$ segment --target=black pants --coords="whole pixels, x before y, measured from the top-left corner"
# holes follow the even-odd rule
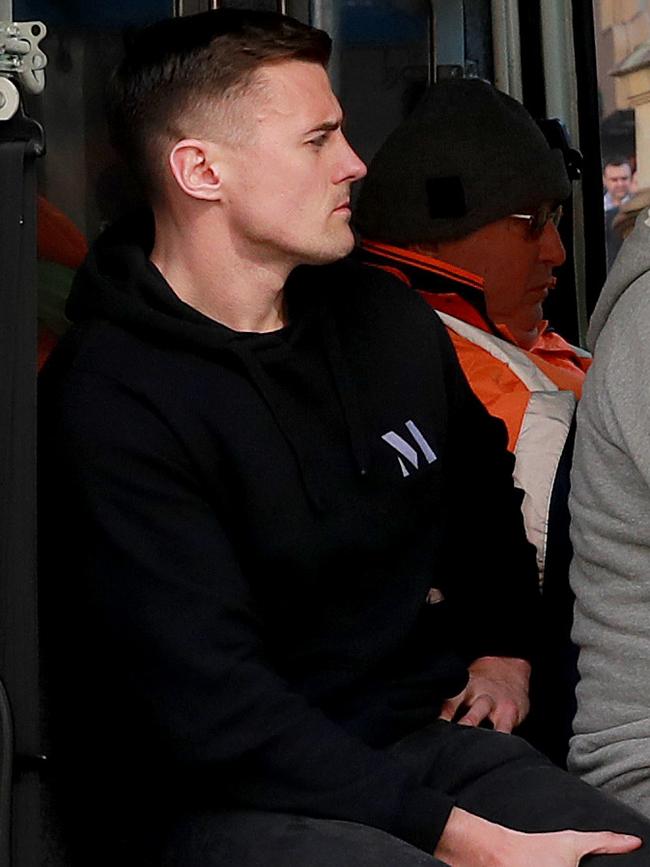
[[[423,782],[454,797],[458,806],[492,821],[521,831],[538,832],[573,828],[579,830],[609,830],[636,834],[648,840],[647,847],[626,855],[594,856],[584,859],[583,864],[622,867],[650,865],[650,820],[557,768],[518,737],[438,722],[392,746],[392,754],[415,771]],[[234,810],[186,817],[172,831],[162,863],[166,867],[397,867],[442,866],[440,860],[382,831],[352,823],[278,814]]]

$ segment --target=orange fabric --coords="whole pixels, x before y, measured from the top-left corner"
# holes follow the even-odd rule
[[[508,430],[508,448],[514,452],[528,404],[530,393],[522,381],[506,364],[499,361],[488,351],[448,328],[449,333],[464,372],[474,392],[491,414],[503,420]],[[591,359],[577,354],[573,347],[555,332],[548,330],[548,322],[541,323],[538,340],[531,350],[519,349],[560,389],[573,391],[579,400],[581,396],[585,374],[591,363]],[[379,265],[411,285],[408,277],[398,270],[399,264],[408,265],[443,276],[481,290],[484,285],[480,277],[432,257],[384,244],[364,242],[363,248],[395,263],[395,267]],[[488,333],[493,331],[479,310],[457,293],[451,291],[446,293],[420,292],[421,296],[434,309],[448,314]],[[497,326],[503,339],[516,346],[516,342],[505,326]]]
[[[436,293],[422,292],[421,295],[428,304],[435,310],[446,313],[455,317],[482,330],[487,331],[485,320],[479,311],[470,303],[455,293],[451,292],[447,293]]]
[[[86,255],[88,247],[85,237],[67,216],[42,196],[39,195],[37,215],[38,225],[38,258],[63,265],[76,270],[81,264]]]
[[[87,242],[83,234],[67,216],[40,194],[37,200],[37,251],[39,259],[55,263],[76,270],[82,263],[87,253],[88,247]],[[46,325],[39,323],[38,334],[38,369],[40,370],[58,341],[57,337]]]
[[[591,364],[591,358],[580,356],[575,353],[573,349],[558,333],[543,331],[533,349],[526,355],[561,389],[573,391],[580,400],[585,375]]]
[[[477,289],[483,289],[483,280],[479,276],[458,267],[426,255],[410,250],[379,242],[363,241],[361,245],[363,249],[381,256],[397,263],[414,265],[424,270],[443,276],[447,276],[456,281]]]
[[[517,375],[513,373],[507,365],[498,361],[487,351],[452,330],[447,329],[455,348],[462,368],[475,394],[491,414],[503,420],[508,431],[508,450],[514,451],[520,432],[523,420],[528,404],[530,394]]]
[[[452,329],[448,330],[466,376],[474,392],[491,414],[503,419],[508,431],[508,448],[513,452],[519,436],[530,393],[522,381],[510,369],[507,365],[498,361],[486,350],[466,338],[456,334]],[[519,349],[560,389],[573,391],[577,399],[581,397],[585,374],[592,360],[577,355],[572,347],[556,333],[546,331],[546,322],[537,342],[531,350]],[[489,332],[485,324],[478,321],[476,310],[471,318],[466,315],[466,310],[472,306],[459,297],[457,306],[448,301],[437,305],[438,296],[427,294],[423,297],[434,307]]]
[[[545,323],[534,347],[530,350],[522,350],[532,362],[561,389],[572,390],[580,399],[585,374],[591,363],[591,358],[578,355],[570,344],[555,332],[547,330],[547,323]],[[472,305],[452,292],[443,295],[422,293],[425,300],[436,310],[447,313],[484,331],[490,333],[481,315]],[[499,326],[503,338],[516,345],[506,328]]]

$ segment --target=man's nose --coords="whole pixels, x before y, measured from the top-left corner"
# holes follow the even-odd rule
[[[345,137],[342,137],[342,142],[343,152],[341,156],[340,169],[340,176],[336,181],[343,181],[354,182],[363,178],[367,172],[367,168],[365,164],[356,153]]]
[[[545,226],[540,241],[540,252],[539,256],[540,260],[549,264],[553,267],[557,267],[563,264],[566,259],[566,252],[559,233],[558,229],[553,222],[549,220]]]

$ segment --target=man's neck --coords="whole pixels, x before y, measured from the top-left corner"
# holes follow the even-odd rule
[[[236,331],[247,332],[269,332],[277,330],[287,325],[283,289],[291,269],[288,265],[260,262],[232,248],[227,237],[221,237],[200,220],[180,226],[156,217],[156,238],[150,258],[178,297],[187,304],[206,316]]]

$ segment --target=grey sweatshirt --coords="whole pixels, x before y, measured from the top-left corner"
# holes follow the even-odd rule
[[[579,408],[570,504],[572,515],[572,539],[575,553],[570,575],[576,601],[573,637],[580,648],[578,706],[568,766],[591,783],[607,790],[650,816],[650,212],[643,212],[614,264],[591,321],[588,340],[594,355]]]

